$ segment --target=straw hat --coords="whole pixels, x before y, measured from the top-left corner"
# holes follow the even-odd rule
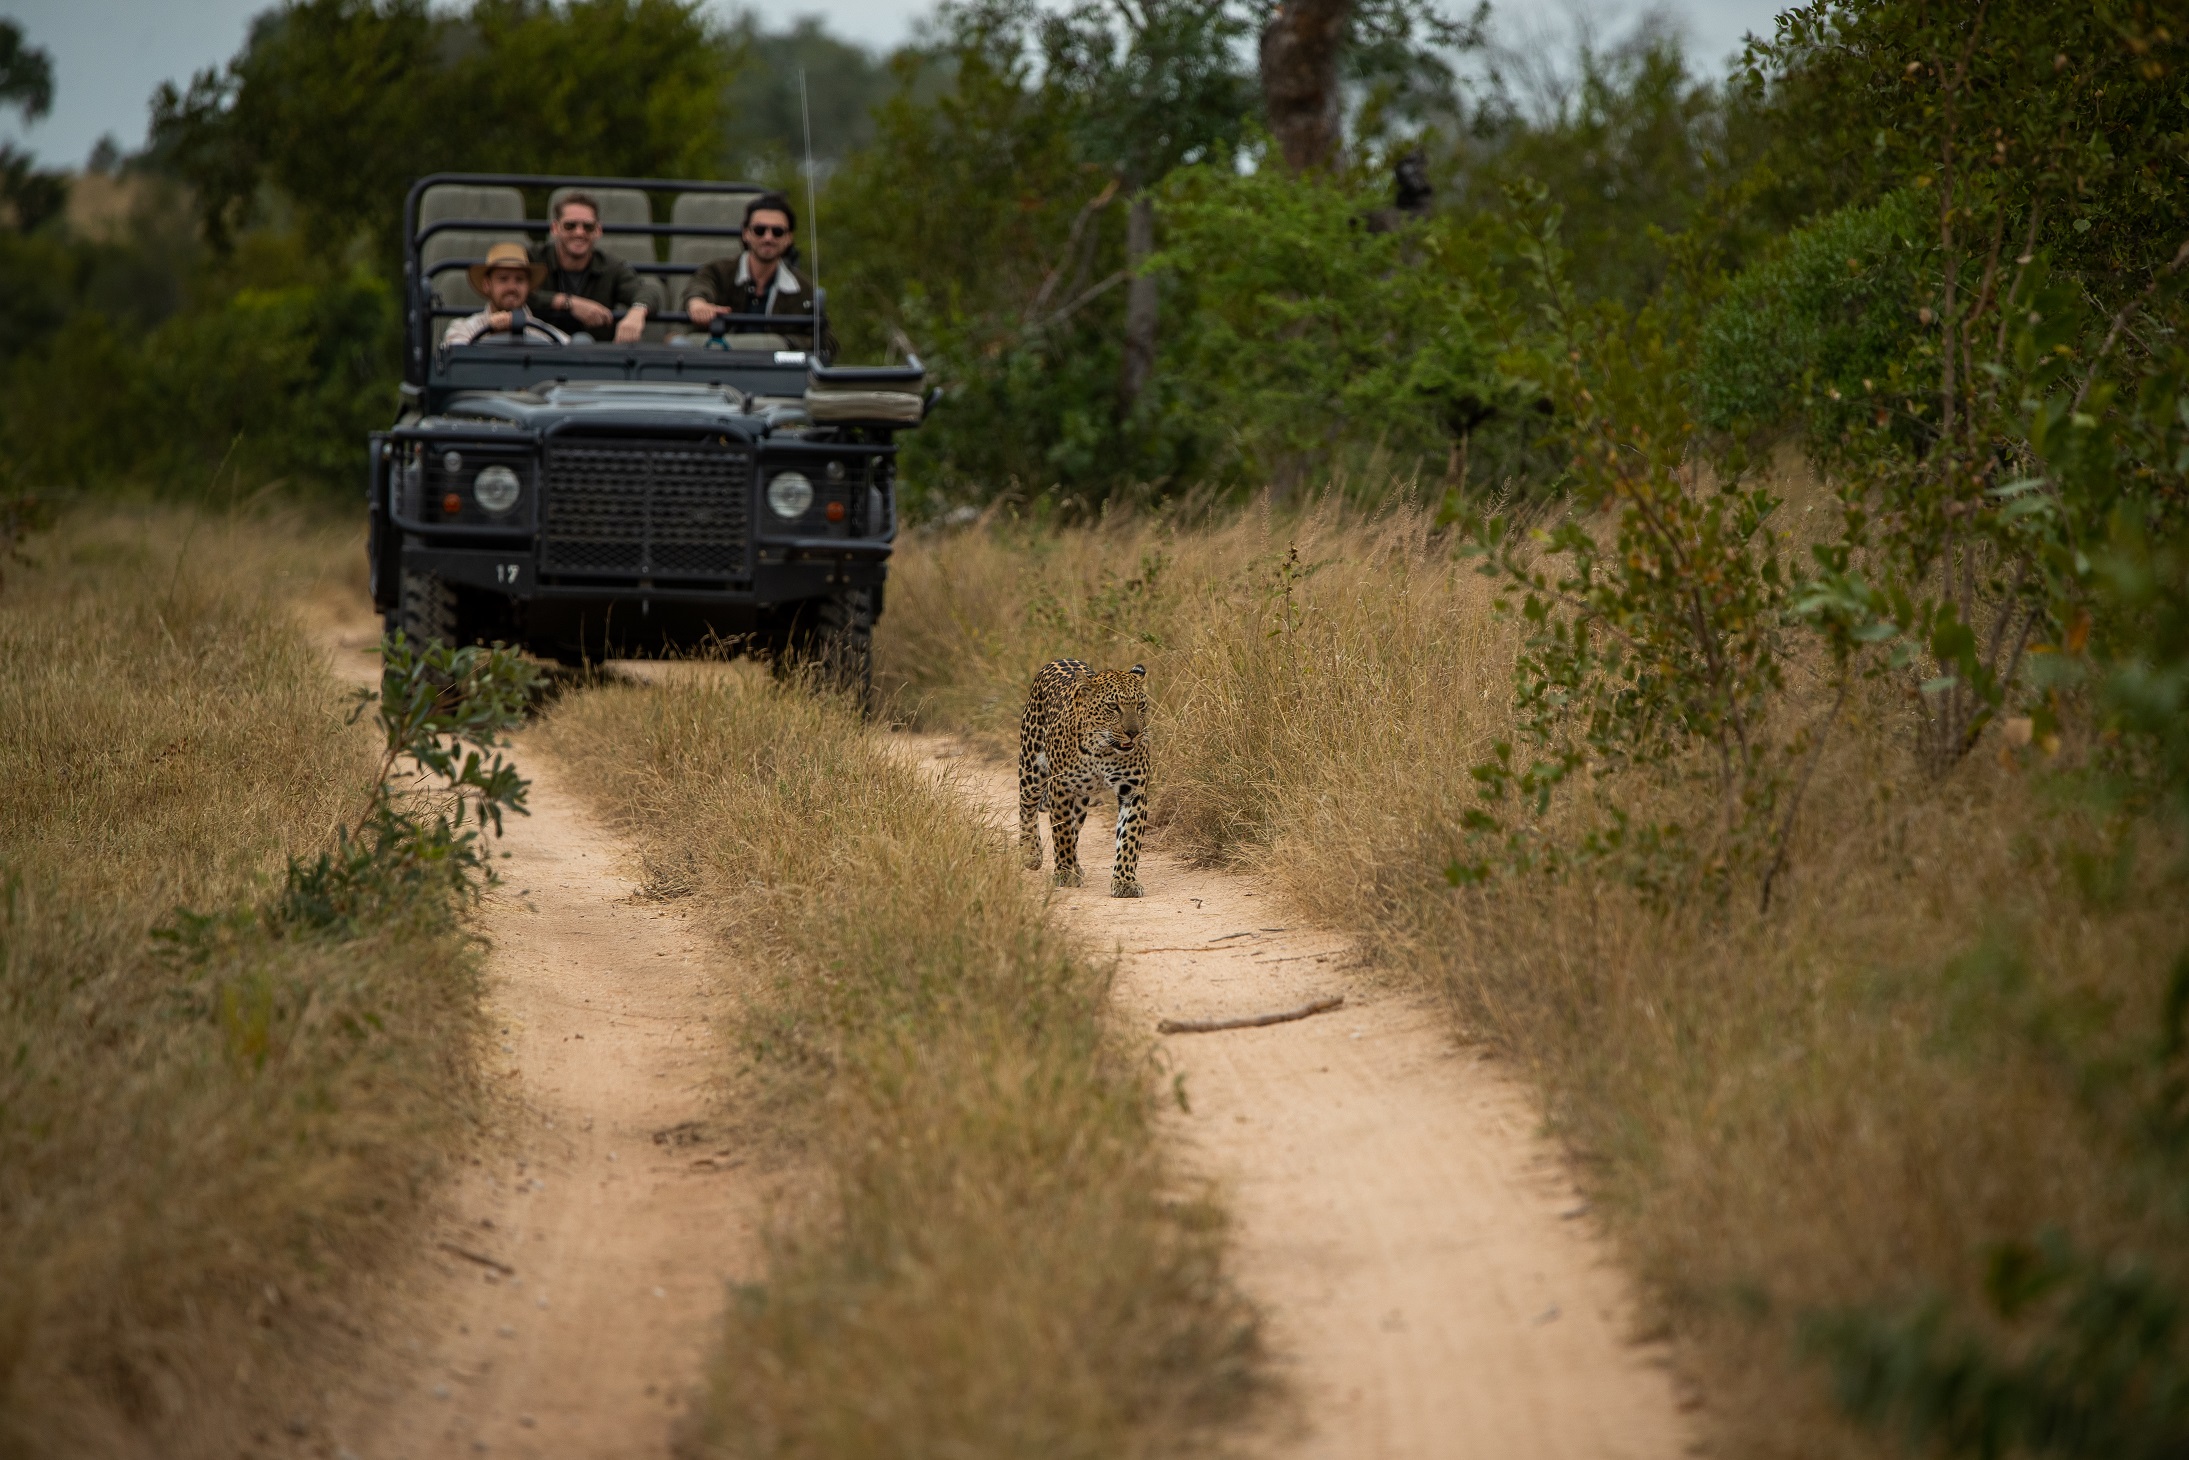
[[[525,268],[530,272],[532,288],[537,289],[545,283],[548,273],[547,264],[532,260],[523,245],[515,242],[501,242],[491,245],[484,260],[471,266],[467,272],[471,285],[483,297],[487,292],[487,275],[496,268],[513,265]]]

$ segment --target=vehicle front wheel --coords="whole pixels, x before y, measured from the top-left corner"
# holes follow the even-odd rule
[[[436,574],[405,569],[401,574],[397,607],[388,616],[388,631],[401,630],[409,640],[421,644],[438,641],[454,646],[462,644],[459,607],[455,590]]]
[[[809,672],[820,688],[852,696],[864,715],[873,712],[872,639],[875,617],[872,589],[847,588],[809,604],[792,633],[785,652],[776,656],[777,673]]]

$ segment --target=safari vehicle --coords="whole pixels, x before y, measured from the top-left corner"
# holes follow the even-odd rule
[[[604,246],[661,280],[671,301],[698,264],[738,251],[741,221],[755,184],[530,175],[438,174],[419,179],[404,202],[406,351],[398,421],[370,436],[370,559],[373,599],[393,631],[455,643],[501,640],[565,662],[727,648],[814,662],[828,681],[863,694],[870,680],[870,645],[896,529],[896,432],[916,426],[928,407],[919,360],[877,368],[833,368],[818,356],[826,296],[809,316],[722,315],[701,332],[679,311],[650,316],[644,338],[629,344],[502,342],[443,348],[448,323],[483,307],[466,274],[493,243],[544,237],[556,196],[582,190],[600,203]]]

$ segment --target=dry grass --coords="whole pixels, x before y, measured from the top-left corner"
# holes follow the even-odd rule
[[[1889,705],[1864,705],[1818,774],[1790,888],[1768,920],[1739,908],[1661,917],[1599,881],[1454,892],[1441,877],[1474,790],[1466,772],[1509,727],[1514,629],[1490,615],[1485,587],[1410,509],[1370,518],[1327,508],[1274,520],[1260,513],[1189,529],[1141,518],[1060,534],[999,527],[916,541],[898,555],[876,658],[904,716],[927,724],[1003,733],[1037,665],[1064,653],[1110,665],[1146,661],[1157,712],[1155,821],[1173,851],[1259,868],[1308,916],[1365,933],[1390,967],[1446,994],[1463,1029],[1514,1054],[1578,1159],[1628,1263],[1704,1383],[1717,1453],[1751,1456],[1874,1455],[1883,1443],[1836,1418],[1822,1371],[1798,1352],[1799,1315],[1841,1303],[1895,1304],[1935,1293],[1965,1315],[1980,1307],[1986,1245],[2055,1226],[2092,1250],[2138,1252],[2182,1279],[2189,1237],[2132,1149],[2123,1095],[2148,1047],[2182,918],[2154,885],[2108,881],[2102,836],[1987,749],[1942,786],[1917,778]]]
[[[248,914],[292,855],[312,852],[361,805],[374,767],[365,729],[345,725],[346,699],[311,648],[292,609],[354,572],[355,538],[282,518],[230,519],[153,512],[75,517],[30,546],[35,566],[11,569],[0,597],[0,1223],[0,1454],[232,1456],[250,1433],[318,1413],[317,1384],[348,1326],[349,1278],[382,1255],[433,1170],[438,1143],[470,1099],[474,964],[445,918],[342,944],[272,933]],[[180,908],[241,917],[201,938],[192,959],[150,936]]]
[[[822,1172],[825,1196],[776,1225],[765,1279],[733,1303],[708,1405],[690,1449],[707,1455],[1085,1457],[1211,1453],[1215,1422],[1239,1414],[1256,1388],[1255,1323],[1224,1277],[1222,1215],[1168,1170],[1153,1138],[1145,1051],[1113,1042],[1101,1025],[1108,973],[1077,954],[1028,895],[999,837],[968,819],[961,803],[838,706],[736,671],[655,688],[604,688],[556,709],[549,732],[641,846],[657,881],[694,890],[717,908],[724,934],[773,977],[742,1028],[755,1065]]]

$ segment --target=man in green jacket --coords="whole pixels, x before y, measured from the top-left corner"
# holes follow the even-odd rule
[[[599,247],[599,207],[595,200],[582,193],[571,193],[558,200],[553,212],[550,239],[532,247],[531,258],[547,266],[547,279],[531,294],[530,312],[568,333],[587,332],[596,339],[604,337],[612,322],[614,342],[625,345],[640,340],[648,314],[661,308],[663,293],[654,281],[638,273],[632,265]],[[613,312],[618,306],[627,310],[619,319]]]
[[[817,300],[812,285],[785,258],[793,243],[796,218],[788,199],[779,193],[763,193],[748,203],[742,230],[743,251],[739,256],[718,258],[700,266],[684,285],[681,303],[696,325],[706,326],[717,313],[760,315],[812,315]],[[817,347],[824,360],[835,356],[835,341],[825,324]],[[796,343],[805,344],[806,332],[800,331],[791,336]]]

